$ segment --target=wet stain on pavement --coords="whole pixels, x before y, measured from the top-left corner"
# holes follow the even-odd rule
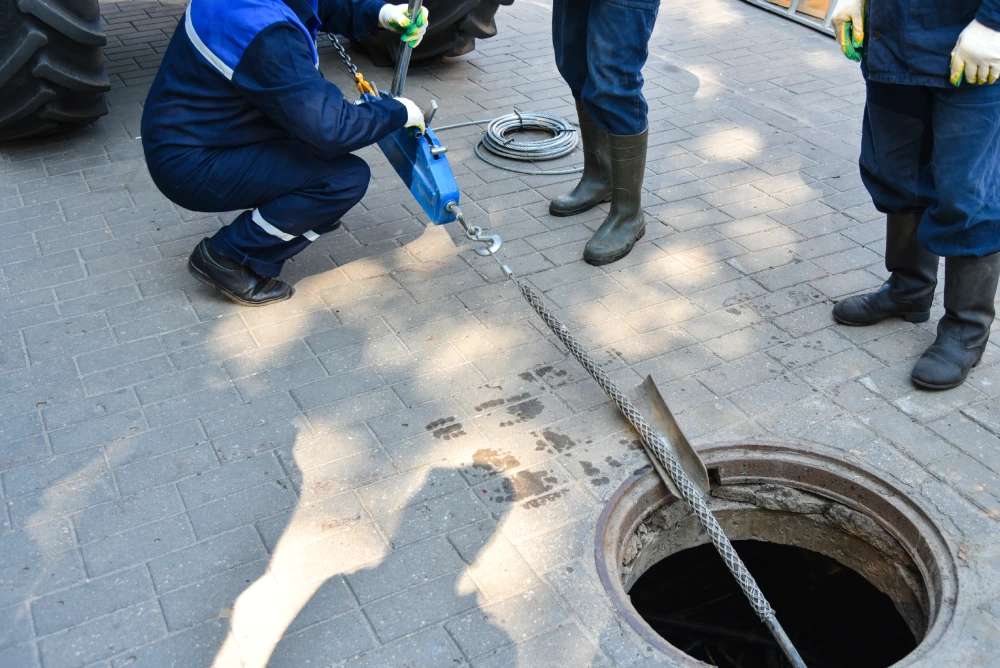
[[[431,431],[433,436],[440,440],[448,440],[466,435],[462,423],[456,422],[455,416],[444,418],[440,418],[431,422],[425,426],[426,431]]]
[[[542,439],[536,440],[536,451],[546,451],[550,454],[562,454],[576,446],[576,442],[568,436],[549,429],[542,430]]]
[[[642,449],[642,445],[640,439],[634,439],[630,440],[626,439],[620,439],[618,444],[626,446],[630,450],[637,451]]]
[[[511,426],[517,423],[527,422],[539,416],[544,410],[544,406],[540,400],[536,398],[507,407],[507,413],[513,416],[513,420],[501,421],[499,426],[504,427]]]
[[[569,492],[568,487],[534,499],[533,499],[522,504],[522,507],[526,509],[533,509],[542,507],[548,503],[557,499]]]
[[[504,404],[505,400],[501,398],[496,398],[498,399],[489,400],[482,403],[474,407],[474,411],[478,413]]]
[[[585,476],[591,477],[590,483],[595,486],[601,486],[609,484],[610,480],[607,476],[600,476],[601,470],[588,461],[579,460]]]
[[[511,453],[503,453],[494,449],[480,449],[473,454],[472,459],[472,467],[494,472],[506,471],[515,468],[521,464]]]
[[[521,471],[501,481],[501,489],[488,500],[498,503],[505,503],[518,502],[550,491],[559,480],[547,470],[539,471]]]
[[[525,392],[520,394],[510,396],[505,399],[499,398],[486,401],[474,407],[474,411],[478,413],[497,407],[501,406],[508,403],[515,403],[523,401],[531,396],[531,392]]]

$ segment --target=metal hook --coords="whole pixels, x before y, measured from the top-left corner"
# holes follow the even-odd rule
[[[481,256],[487,256],[492,255],[501,248],[502,241],[498,234],[484,234],[481,228],[477,226],[472,226],[466,229],[466,237],[471,240],[489,244],[488,248],[475,248],[473,251]]]
[[[485,248],[474,248],[474,252],[481,256],[489,256],[494,254],[500,249],[502,242],[501,236],[494,234],[484,234],[482,228],[468,223],[456,202],[449,202],[446,206],[446,210],[455,215],[456,219],[465,230],[466,236],[469,240],[490,244]]]

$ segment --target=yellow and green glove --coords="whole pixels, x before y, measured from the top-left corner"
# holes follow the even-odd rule
[[[950,80],[952,85],[959,86],[963,79],[970,84],[993,84],[1000,76],[1000,32],[987,27],[974,19],[961,33],[951,55]]]
[[[860,62],[864,35],[864,5],[863,0],[839,0],[832,12],[832,23],[837,40],[845,56],[854,61]]]
[[[417,12],[418,16],[415,21],[411,21],[406,4],[393,5],[385,4],[379,12],[379,26],[401,35],[401,40],[411,48],[415,48],[421,41],[426,31],[428,23],[428,10],[424,6]]]

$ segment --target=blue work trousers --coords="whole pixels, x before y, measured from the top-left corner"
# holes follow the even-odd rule
[[[877,209],[884,213],[924,213],[917,230],[920,243],[929,251],[941,256],[983,257],[1000,251],[1000,85],[940,87],[876,83],[869,80],[863,125],[860,164],[861,175]]]
[[[211,239],[213,250],[263,275],[276,277],[280,274],[284,261],[298,253],[321,234],[333,230],[345,214],[363,198],[370,181],[370,169],[362,158],[349,154],[330,159],[320,159],[310,152],[305,144],[293,139],[278,139],[243,146],[215,149],[193,148],[158,149],[147,156],[147,164],[156,186],[172,201],[192,211],[217,212],[247,209],[231,223],[218,231]]]
[[[629,135],[641,133],[647,128],[647,102],[642,94],[643,78],[641,70],[648,57],[648,45],[659,8],[659,0],[553,0],[553,42],[557,68],[569,86],[575,98],[582,101],[591,118],[604,130],[615,135]]]

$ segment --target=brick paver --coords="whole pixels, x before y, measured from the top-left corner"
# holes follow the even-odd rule
[[[252,311],[222,300],[185,273],[186,256],[197,241],[233,217],[180,210],[159,194],[145,170],[138,132],[143,97],[184,3],[125,1],[102,3],[113,86],[110,115],[79,133],[0,147],[0,635],[0,666],[266,666],[438,666],[647,665],[649,648],[616,620],[593,571],[593,533],[602,502],[643,461],[627,425],[489,261],[474,255],[455,226],[430,227],[378,151],[365,149],[375,177],[364,203],[285,269],[298,291],[290,302]],[[582,247],[604,210],[572,218],[547,216],[547,201],[573,178],[520,176],[485,165],[474,157],[475,128],[444,134],[470,219],[503,235],[503,259],[536,287],[624,388],[652,373],[687,432],[699,443],[749,437],[816,441],[883,472],[922,504],[970,559],[997,545],[1000,352],[994,343],[965,386],[940,395],[915,391],[907,379],[910,366],[933,336],[933,326],[891,322],[859,330],[832,325],[832,301],[882,281],[883,227],[856,174],[864,82],[831,40],[734,0],[663,2],[646,72],[652,136],[646,184],[647,237],[626,260],[598,269],[581,262]],[[552,62],[547,3],[518,1],[498,13],[499,35],[455,61],[411,70],[407,95],[440,101],[438,124],[505,114],[512,106],[573,116],[573,103]],[[327,48],[322,61],[325,74],[350,91],[343,69]],[[997,634],[996,611],[983,610],[968,628]],[[364,72],[384,85],[392,74],[357,56]]]

